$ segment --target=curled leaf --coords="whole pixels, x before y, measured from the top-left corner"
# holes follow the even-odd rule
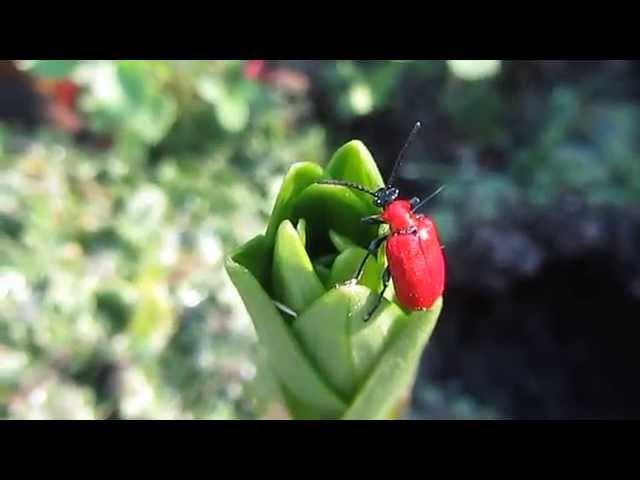
[[[277,310],[272,301],[248,269],[235,261],[233,257],[228,257],[225,264],[226,269],[245,304],[254,324],[259,339],[266,349],[270,364],[283,387],[291,393],[288,398],[299,406],[292,413],[302,418],[335,418],[345,411],[346,404],[329,386],[308,360],[287,324]]]
[[[273,261],[273,279],[274,291],[277,298],[296,312],[302,311],[324,293],[324,286],[316,274],[299,234],[288,220],[284,220],[277,231]]]
[[[374,318],[365,323],[364,318],[371,307],[375,298],[370,290],[362,286],[354,285],[332,289],[295,320],[293,330],[314,363],[335,389],[345,398],[350,398],[355,394],[361,383],[377,359],[382,353],[389,334],[393,329],[394,323],[400,321],[404,314],[394,305],[386,303],[381,307]]]
[[[359,247],[351,247],[342,252],[335,260],[332,267],[328,285],[334,286],[352,280],[367,252],[366,250]],[[365,265],[362,276],[359,283],[376,292],[380,290],[380,281],[383,271],[383,267],[374,256],[370,256]]]

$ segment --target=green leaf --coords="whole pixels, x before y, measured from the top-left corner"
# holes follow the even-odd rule
[[[371,154],[364,144],[358,140],[352,140],[338,149],[327,166],[325,171],[331,178],[349,181],[358,183],[370,189],[375,190],[384,186],[384,182],[377,165]],[[364,194],[358,193],[365,198],[371,203],[371,198]]]
[[[346,403],[327,385],[322,377],[310,363],[282,317],[267,294],[248,269],[238,263],[231,257],[227,257],[225,267],[244,303],[252,320],[261,343],[266,349],[270,364],[279,380],[288,391],[295,392],[295,398],[306,407],[299,412],[300,418],[337,418],[346,410]]]
[[[356,273],[359,266],[367,252],[365,249],[358,247],[350,247],[338,256],[333,264],[329,281],[329,285],[334,286],[345,282],[353,278]],[[380,292],[382,285],[383,266],[378,262],[374,256],[370,256],[366,263],[362,276],[359,283],[367,287],[375,292]]]
[[[289,217],[295,222],[298,218],[305,218],[307,225],[307,235],[311,240],[308,249],[313,256],[325,254],[335,251],[328,234],[331,230],[350,239],[356,244],[363,247],[368,245],[370,241],[377,237],[378,227],[361,223],[362,217],[377,213],[377,209],[371,202],[367,203],[361,201],[354,192],[346,188],[330,185],[315,184],[308,187],[299,195]]]
[[[384,301],[371,319],[365,323],[364,317],[372,307],[376,297],[368,288],[357,285],[345,285],[330,291],[313,304],[301,315],[294,320],[293,329],[303,348],[334,388],[345,398],[351,398],[355,393],[375,362],[382,354],[387,340],[395,329],[395,325],[406,315],[396,306]]]
[[[261,285],[270,285],[270,278],[269,271],[271,264],[270,252],[267,251],[269,246],[265,235],[258,235],[241,247],[232,252],[230,255],[236,262],[241,264],[246,268],[254,275]]]
[[[319,165],[309,162],[300,162],[291,166],[284,179],[271,214],[266,234],[269,243],[273,242],[277,230],[284,219],[289,218],[296,199],[304,189],[322,177],[322,169]]]
[[[315,260],[316,263],[330,269],[337,256],[336,254],[332,253],[330,254],[324,255],[317,258]]]
[[[430,310],[412,313],[406,320],[406,326],[394,336],[382,357],[369,376],[348,410],[342,418],[347,419],[385,419],[392,416],[399,402],[405,397],[412,387],[423,350],[431,335],[439,317],[443,303],[441,298]]]
[[[340,253],[351,247],[357,246],[349,238],[333,230],[329,230],[329,235],[330,239],[335,247]]]
[[[300,219],[299,219],[297,224],[296,229],[301,240],[304,247],[305,246],[306,248],[306,221],[302,218]]]
[[[336,254],[330,254],[318,258],[314,260],[314,267],[318,276],[324,284],[326,290],[328,290],[334,286],[329,284],[331,272],[331,267],[336,257]]]
[[[320,263],[314,263],[314,268],[319,278],[327,290],[331,288],[332,285],[330,281],[331,270],[325,266]]]
[[[297,232],[289,220],[284,220],[277,232],[274,252],[272,274],[272,283],[274,292],[278,300],[282,301],[285,305],[297,312],[304,311],[311,303],[324,294],[324,286],[316,274],[311,261]]]

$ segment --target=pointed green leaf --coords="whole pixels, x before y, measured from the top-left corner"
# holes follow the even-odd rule
[[[329,254],[318,257],[314,262],[328,269],[330,269],[337,256],[336,254]]]
[[[330,230],[329,233],[330,240],[338,251],[341,252],[345,251],[347,248],[356,246],[351,239],[333,230]]]
[[[267,251],[268,245],[267,238],[263,235],[258,235],[241,247],[230,253],[230,257],[234,258],[236,262],[242,265],[250,271],[254,275],[261,285],[265,286],[265,290],[270,291],[266,286],[271,284],[270,280],[271,252]]]
[[[351,247],[344,251],[338,256],[333,264],[329,281],[329,285],[334,286],[345,282],[352,279],[356,273],[359,266],[367,252],[365,249],[358,247]],[[361,278],[359,284],[366,286],[374,292],[379,292],[382,287],[382,278],[383,268],[374,256],[370,256],[367,261]]]
[[[362,321],[352,323],[356,328],[352,329],[351,340],[351,345],[353,360],[355,367],[355,379],[359,390],[370,374],[376,363],[384,353],[389,343],[394,337],[406,324],[407,316],[398,306],[384,299],[372,317],[366,322]],[[367,312],[374,304],[374,299],[378,295],[369,297]]]
[[[274,251],[272,277],[272,283],[275,296],[287,306],[297,312],[301,312],[314,301],[325,293],[324,286],[316,274],[311,261],[297,232],[289,220],[284,220],[277,231]]]
[[[261,343],[267,352],[270,364],[279,380],[289,391],[294,392],[298,402],[305,406],[305,417],[322,418],[336,418],[345,411],[346,405],[330,387],[311,364],[269,297],[247,268],[228,257],[225,263],[226,270],[239,293],[252,320]]]
[[[384,182],[377,165],[371,154],[365,145],[360,140],[352,140],[344,145],[336,151],[325,170],[326,174],[335,179],[346,180],[360,184],[370,189],[375,190],[384,186]]]
[[[293,392],[286,385],[281,383],[279,386],[280,388],[281,397],[291,418],[299,420],[314,420],[320,418],[315,410],[306,404]]]
[[[314,263],[314,268],[319,278],[325,287],[326,290],[330,290],[331,286],[330,280],[331,270],[320,263]]]
[[[319,165],[309,162],[300,162],[291,166],[284,179],[271,214],[266,235],[271,243],[275,237],[276,232],[283,220],[290,217],[295,200],[302,191],[314,182],[320,179],[322,175],[322,169]]]
[[[370,202],[366,203],[360,200],[353,191],[346,188],[330,185],[320,185],[316,184],[308,187],[298,196],[290,218],[294,221],[300,218],[305,218],[307,225],[307,237],[311,239],[308,249],[312,255],[336,251],[329,237],[329,231],[332,230],[345,237],[360,246],[365,247],[377,236],[378,226],[366,225],[361,222],[362,217],[377,213],[378,209]]]
[[[368,377],[343,419],[382,419],[389,418],[398,404],[412,387],[423,350],[427,343],[436,324],[442,308],[442,298],[430,310],[412,313],[406,320],[406,326],[393,337],[384,354]]]
[[[365,314],[370,310],[376,297],[368,288],[357,285],[345,285],[330,291],[308,308],[304,313],[294,320],[293,329],[304,350],[333,387],[345,398],[350,398],[357,390],[360,383],[383,352],[385,344],[396,322],[400,321],[405,316],[395,305],[384,302],[376,313],[368,322],[363,321]]]
[[[296,229],[299,235],[303,245],[304,246],[306,247],[306,222],[304,218],[300,218],[302,219],[299,219],[297,224]]]

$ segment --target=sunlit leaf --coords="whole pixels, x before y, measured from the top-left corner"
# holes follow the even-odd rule
[[[229,257],[226,261],[226,268],[245,304],[254,323],[258,336],[268,352],[270,362],[280,382],[296,396],[304,407],[300,407],[298,412],[302,417],[331,418],[344,412],[345,404],[330,388],[310,363],[271,300],[248,270]]]
[[[324,293],[324,287],[315,272],[311,261],[297,232],[289,221],[285,219],[278,230],[276,238],[273,260],[273,279],[274,291],[278,299],[290,308],[297,312],[301,312],[311,303]]]

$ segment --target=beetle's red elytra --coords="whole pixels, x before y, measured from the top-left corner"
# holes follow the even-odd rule
[[[388,224],[389,233],[372,241],[356,273],[354,280],[360,280],[367,259],[372,255],[386,242],[386,254],[388,266],[383,275],[383,287],[374,306],[364,319],[368,320],[380,304],[389,282],[393,281],[396,296],[403,307],[412,311],[429,309],[444,292],[446,272],[445,261],[437,227],[431,218],[415,212],[425,203],[441,191],[441,187],[421,202],[417,197],[410,200],[398,199],[399,190],[391,185],[395,173],[409,145],[420,127],[421,123],[417,122],[396,161],[386,186],[374,192],[360,185],[351,182],[336,180],[321,180],[316,183],[348,187],[372,195],[374,205],[382,209],[382,214],[364,218],[363,222],[373,224]]]
[[[407,215],[412,226],[407,229],[397,230],[390,223],[392,232],[386,243],[386,250],[391,276],[398,299],[402,305],[411,310],[422,310],[430,308],[443,293],[445,281],[445,268],[444,257],[436,227],[431,218],[408,211]]]

